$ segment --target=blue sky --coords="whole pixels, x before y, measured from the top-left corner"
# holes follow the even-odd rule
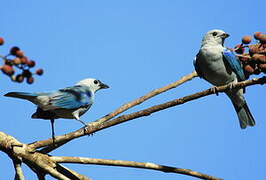
[[[111,88],[97,93],[95,105],[82,117],[82,121],[93,121],[123,104],[136,98],[154,89],[168,84],[193,71],[192,61],[199,48],[202,37],[206,31],[217,28],[222,29],[231,35],[225,43],[228,47],[232,47],[240,42],[242,35],[251,35],[256,31],[262,31],[266,34],[265,12],[266,1],[258,0],[254,5],[250,2],[238,1],[200,1],[148,0],[124,1],[120,0],[84,1],[50,1],[19,1],[9,0],[1,3],[0,20],[0,36],[5,38],[5,46],[0,46],[0,54],[5,54],[11,46],[16,45],[22,48],[26,55],[37,61],[37,67],[43,67],[46,73],[37,79],[33,85],[11,83],[5,76],[0,75],[1,89],[0,94],[2,122],[0,130],[14,136],[21,142],[28,143],[50,137],[50,122],[42,120],[33,120],[29,118],[36,108],[31,103],[20,100],[3,97],[8,91],[47,91],[70,86],[82,79],[89,77],[97,78],[109,85]],[[244,130],[239,129],[238,120],[230,101],[224,94],[208,96],[177,107],[172,108],[98,132],[92,137],[82,137],[51,153],[53,155],[78,156],[151,162],[195,170],[229,180],[248,180],[252,179],[261,180],[266,179],[265,156],[266,146],[264,142],[266,137],[265,131],[266,127],[264,111],[265,93],[265,86],[253,86],[248,88],[245,96],[257,123],[255,127]],[[71,168],[94,179],[120,179],[189,180],[195,178],[174,174],[169,174],[153,171],[115,167],[66,165]],[[210,84],[196,77],[195,79],[179,87],[152,99],[127,112],[132,112],[153,105],[209,88]],[[60,135],[81,128],[80,123],[69,120],[57,120],[55,126],[56,134]],[[13,179],[13,165],[9,159],[4,153],[0,153],[1,164],[0,173],[0,179]],[[36,179],[35,175],[24,165],[26,179]]]

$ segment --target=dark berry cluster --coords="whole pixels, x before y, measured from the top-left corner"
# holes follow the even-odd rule
[[[33,75],[42,75],[43,73],[43,69],[38,69],[34,72],[35,73],[31,72],[31,68],[35,67],[36,64],[35,61],[29,59],[25,56],[23,51],[18,47],[15,46],[11,48],[9,54],[5,56],[0,56],[3,59],[4,63],[0,68],[3,73],[10,77],[12,81],[21,83],[22,82],[23,82],[25,78],[28,84],[32,84],[34,82],[34,78]],[[4,39],[0,37],[0,45],[3,45],[4,43]],[[21,72],[16,74],[16,70],[20,70]]]
[[[237,45],[234,50],[238,55],[237,55],[243,66],[243,68],[247,76],[253,74],[259,75],[261,72],[266,73],[266,34],[264,34],[260,32],[255,32],[253,37],[257,40],[256,44],[248,45],[252,42],[252,37],[250,36],[243,36],[242,41],[242,43]]]

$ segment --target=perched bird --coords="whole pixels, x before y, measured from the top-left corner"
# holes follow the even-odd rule
[[[194,65],[199,77],[203,78],[212,84],[216,86],[225,85],[230,83],[233,85],[235,83],[246,80],[247,78],[244,73],[239,61],[233,52],[224,47],[224,41],[230,35],[224,32],[225,31],[215,29],[207,32],[203,38],[200,49],[194,61]],[[232,89],[227,91],[226,94],[230,99],[237,113],[241,128],[243,129],[249,126],[255,126],[255,121],[248,107],[243,94],[243,89],[238,89]]]
[[[79,81],[76,85],[55,91],[51,92],[30,93],[26,92],[9,92],[3,96],[25,99],[37,105],[37,110],[32,116],[32,118],[41,119],[47,119],[51,120],[52,128],[52,135],[54,140],[54,119],[62,118],[69,119],[75,119],[82,123],[86,125],[83,121],[80,120],[80,116],[82,115],[90,108],[94,101],[95,92],[101,89],[109,88],[109,86],[103,83],[99,80],[90,78]]]

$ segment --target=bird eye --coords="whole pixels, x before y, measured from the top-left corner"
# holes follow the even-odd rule
[[[213,32],[212,35],[215,36],[217,35],[217,32]]]
[[[94,80],[94,84],[98,84],[98,81],[96,80]]]

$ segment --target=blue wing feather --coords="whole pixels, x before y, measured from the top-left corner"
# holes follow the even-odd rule
[[[82,107],[87,107],[93,104],[93,95],[89,88],[88,87],[80,86],[74,86],[72,87],[65,88],[54,92],[40,93],[36,93],[16,92],[11,92],[4,95],[6,96],[13,97],[17,98],[26,99],[36,104],[46,110],[63,109],[76,109]],[[48,101],[43,104],[41,100],[38,100],[39,97],[43,97],[48,99]]]
[[[235,54],[231,51],[227,49],[226,48],[223,52],[224,59],[227,61],[230,66],[230,67],[233,71],[234,72],[235,72],[239,80],[242,81],[246,79],[245,75],[240,63]]]
[[[92,94],[90,90],[81,86],[72,86],[74,87],[65,88],[58,91],[54,93],[49,97],[50,99],[50,105],[59,108],[70,109],[74,109],[79,108],[85,106],[91,105],[93,103]]]

